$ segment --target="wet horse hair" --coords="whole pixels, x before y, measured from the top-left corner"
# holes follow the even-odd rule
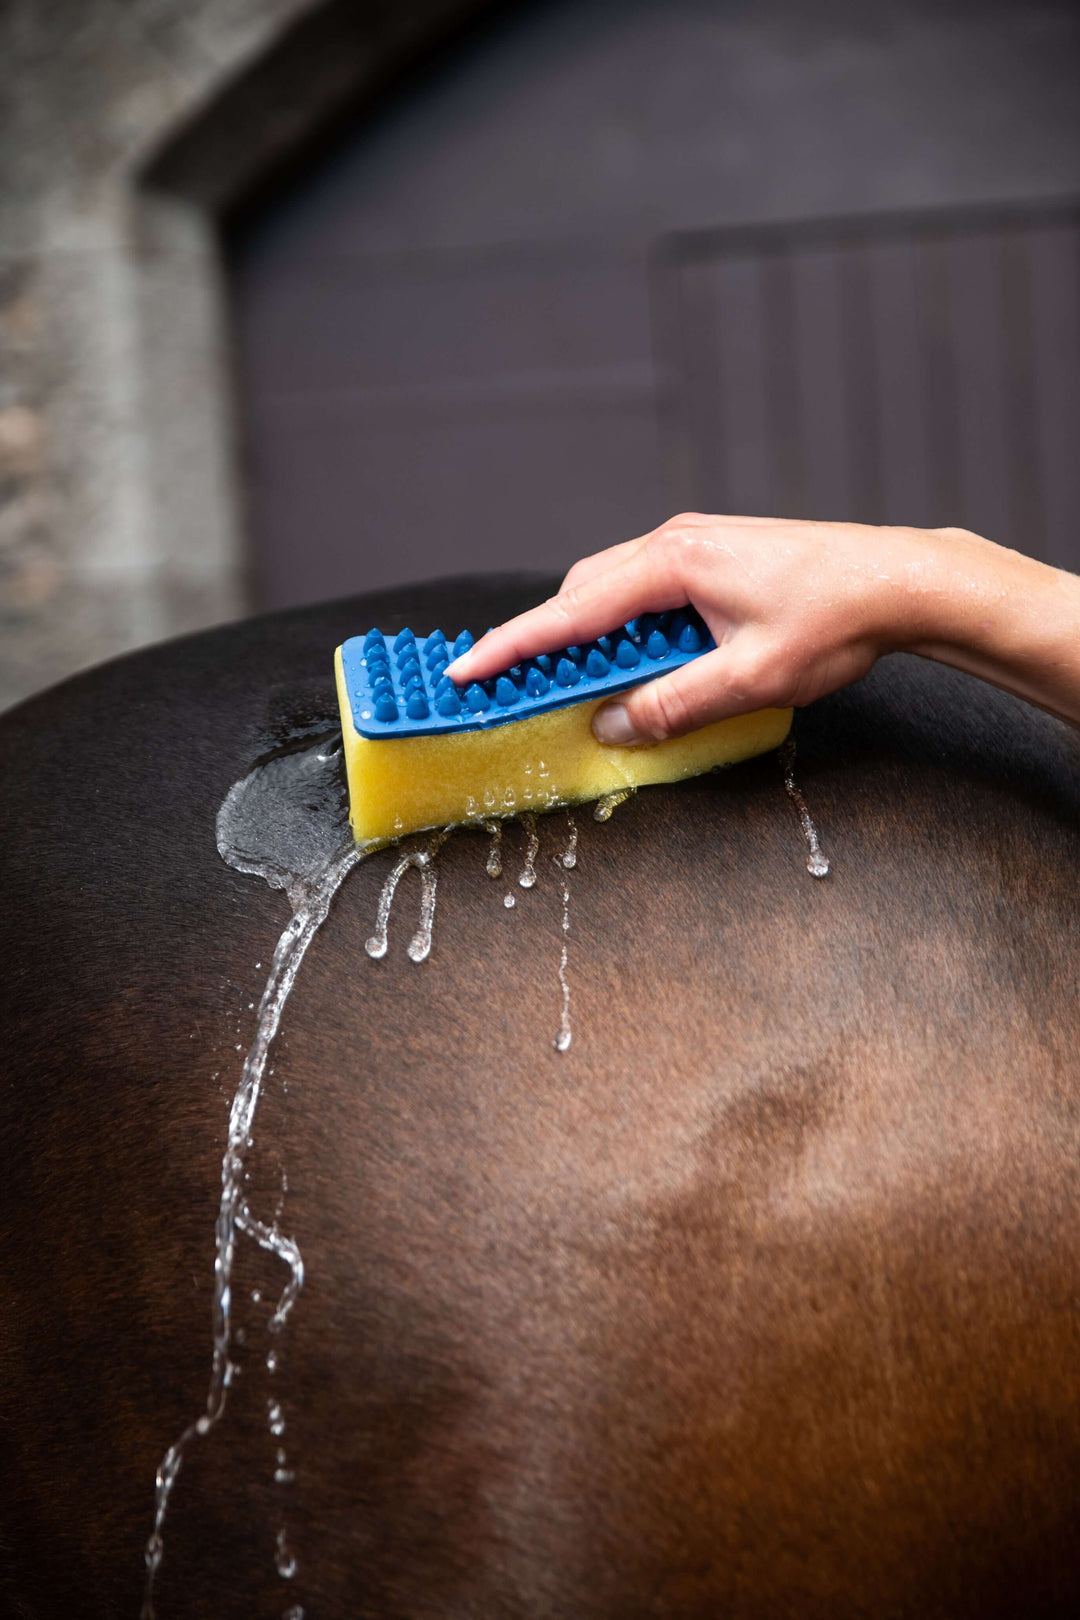
[[[281,1333],[269,1325],[286,1280],[279,1256],[241,1237],[232,1274],[234,1379],[222,1421],[188,1448],[169,1506],[154,1601],[158,1620],[294,1615],[309,1620],[576,1620],[1074,1616],[1080,1602],[1080,741],[1066,726],[972,679],[916,659],[891,657],[861,683],[797,715],[798,777],[833,867],[817,882],[776,756],[635,797],[603,825],[579,814],[576,868],[555,867],[569,834],[561,811],[539,819],[535,888],[517,888],[525,834],[506,824],[499,882],[487,876],[488,834],[459,830],[438,850],[438,909],[429,959],[408,959],[420,884],[403,872],[381,960],[366,953],[393,850],[357,865],[309,948],[274,1044],[242,1174],[249,1209],[300,1245],[305,1285]],[[231,786],[257,763],[325,734],[334,714],[329,652],[366,625],[486,625],[535,600],[543,581],[459,580],[258,619],[136,654],[68,682],[0,718],[0,850],[4,864],[0,996],[0,1614],[31,1620],[139,1615],[157,1464],[207,1400],[215,1225],[228,1113],[274,949],[291,912],[283,893],[222,863],[214,819]],[[573,997],[573,1044],[560,1052],[561,962]]]

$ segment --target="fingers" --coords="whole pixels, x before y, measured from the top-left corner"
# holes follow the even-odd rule
[[[593,639],[641,613],[685,606],[689,600],[679,572],[660,548],[629,541],[627,550],[617,562],[487,634],[445,671],[458,685],[488,678],[523,659]]]
[[[650,745],[690,732],[714,721],[768,707],[787,707],[793,686],[779,660],[764,645],[756,645],[748,635],[743,635],[665,676],[625,692],[597,710],[593,718],[593,733],[602,744],[619,746]]]

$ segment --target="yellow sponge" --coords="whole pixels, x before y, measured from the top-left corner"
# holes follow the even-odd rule
[[[596,799],[615,790],[683,779],[778,747],[788,733],[793,711],[768,709],[717,722],[679,738],[643,748],[605,748],[592,736],[591,719],[602,699],[588,699],[479,729],[381,738],[364,737],[355,727],[340,647],[335,662],[349,790],[351,824],[357,842],[384,842],[410,832]]]

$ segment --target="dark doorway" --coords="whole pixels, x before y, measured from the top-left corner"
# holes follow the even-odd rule
[[[796,0],[558,0],[525,6],[425,69],[229,239],[258,603],[272,607],[462,570],[563,567],[580,554],[647,529],[681,507],[965,525],[1068,566],[1080,566],[1075,528],[1080,324],[1076,214],[1040,200],[1080,193],[1080,24],[1071,4],[901,0],[806,8]]]

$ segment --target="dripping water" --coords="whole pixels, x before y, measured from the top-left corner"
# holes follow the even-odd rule
[[[507,892],[504,897],[503,903],[505,908],[509,910],[516,906],[516,901],[515,897],[511,892]]]
[[[502,825],[500,821],[489,820],[482,823],[484,829],[489,833],[491,841],[486,860],[486,869],[488,876],[497,880],[502,874],[501,844],[502,838]]]
[[[238,1233],[246,1235],[285,1262],[290,1277],[269,1324],[274,1331],[282,1329],[304,1282],[303,1263],[297,1243],[252,1215],[243,1192],[245,1163],[270,1050],[304,956],[345,877],[367,852],[354,844],[347,823],[338,736],[305,749],[282,753],[254,770],[230,789],[217,818],[217,843],[222,858],[237,870],[258,875],[286,892],[294,913],[278,940],[257,1013],[255,1034],[244,1061],[231,1106],[221,1173],[221,1195],[215,1229],[211,1364],[205,1407],[167,1450],[156,1473],[153,1528],[144,1552],[146,1574],[141,1620],[154,1620],[153,1589],[164,1554],[164,1528],[170,1499],[190,1443],[209,1434],[224,1414],[229,1389],[239,1368],[229,1356],[233,1340],[232,1279]]]
[[[526,833],[526,847],[522,872],[518,880],[519,886],[524,889],[530,889],[535,886],[537,877],[536,862],[539,850],[539,839],[536,814],[531,812],[523,812],[521,819]]]
[[[236,1213],[236,1228],[250,1237],[264,1250],[273,1254],[289,1268],[290,1277],[268,1322],[270,1332],[280,1332],[303,1286],[304,1280],[304,1265],[300,1251],[294,1240],[280,1233],[276,1221],[269,1226],[256,1219],[245,1204],[241,1204]]]
[[[562,940],[558,975],[562,999],[561,1004],[559,1027],[553,1042],[555,1049],[560,1052],[568,1051],[571,1043],[570,992],[567,972],[568,958],[568,938],[570,922],[570,894],[568,872],[576,864],[577,830],[572,818],[568,814],[571,830],[570,842],[561,857],[556,857],[555,864],[560,871],[562,891]]]
[[[796,748],[793,738],[788,738],[779,750],[779,758],[784,778],[785,789],[797,812],[808,850],[807,869],[814,878],[824,878],[829,872],[829,862],[821,847],[819,835],[802,794],[795,780],[794,769],[796,754]]]
[[[402,876],[411,867],[415,867],[420,875],[421,887],[421,914],[418,928],[407,948],[407,954],[414,963],[422,963],[430,954],[435,909],[438,875],[435,858],[439,849],[448,836],[450,829],[444,828],[434,835],[425,847],[408,852],[396,861],[385,881],[378,902],[375,931],[365,944],[366,953],[375,960],[384,957],[387,950],[389,918],[395,893]]]
[[[632,786],[612,792],[601,797],[595,807],[593,814],[594,820],[598,822],[605,822],[610,819],[615,809],[633,795],[636,790]]]
[[[297,1562],[288,1545],[286,1530],[282,1529],[277,1532],[275,1552],[275,1563],[278,1575],[284,1579],[291,1579],[295,1577],[298,1567]]]
[[[567,808],[566,815],[570,834],[569,843],[561,858],[562,866],[566,869],[572,869],[577,865],[578,829],[571,812]]]

